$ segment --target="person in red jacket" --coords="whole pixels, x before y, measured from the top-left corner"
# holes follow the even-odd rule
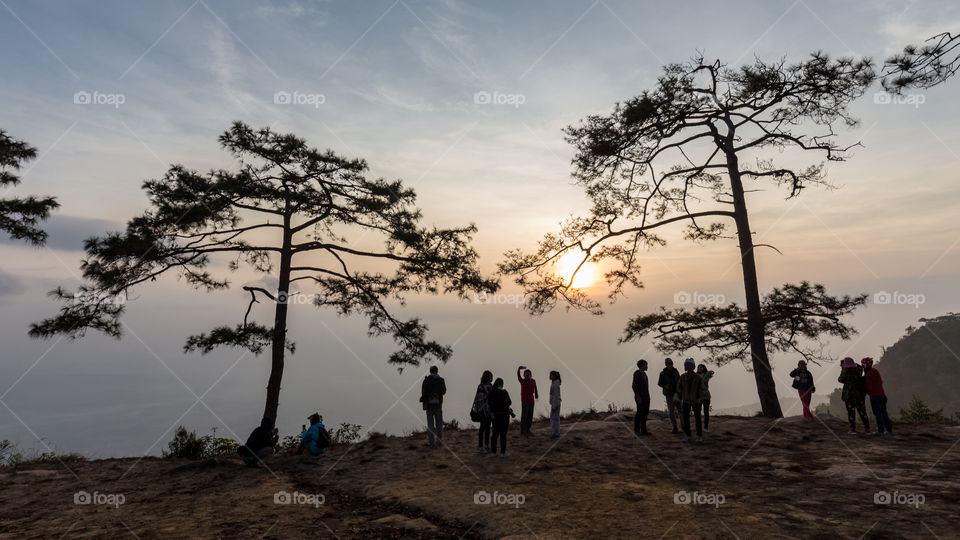
[[[529,436],[533,418],[535,400],[539,398],[536,382],[532,377],[532,372],[524,366],[520,366],[517,371],[517,378],[521,385],[521,436]],[[523,374],[521,377],[521,370]]]
[[[893,435],[892,427],[892,423],[887,411],[887,398],[883,386],[882,378],[878,370],[873,367],[873,359],[869,357],[861,359],[861,364],[865,371],[866,389],[870,399],[871,407],[874,413],[878,425],[876,435],[880,436],[884,435],[884,430],[889,435]]]

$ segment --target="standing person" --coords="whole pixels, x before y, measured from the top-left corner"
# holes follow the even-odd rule
[[[425,377],[422,383],[421,396],[420,400],[426,413],[427,421],[428,440],[430,448],[443,444],[442,436],[443,426],[442,405],[444,396],[446,392],[445,382],[443,378],[439,376],[437,366],[430,366],[430,374]]]
[[[481,424],[478,433],[478,452],[482,454],[490,451],[490,437],[491,419],[488,400],[489,393],[493,388],[492,384],[493,376],[489,370],[485,370],[482,374],[481,379],[476,392],[473,406],[471,412],[471,418]]]
[[[866,385],[861,366],[857,365],[852,358],[848,357],[841,360],[841,373],[837,381],[843,384],[841,397],[846,406],[850,428],[849,434],[856,435],[856,417],[859,413],[865,429],[865,435],[870,433],[869,419],[865,407]]]
[[[507,444],[507,431],[510,423],[510,419],[513,414],[510,407],[512,403],[509,394],[504,388],[504,383],[502,378],[498,378],[493,382],[493,387],[488,396],[488,403],[492,421],[491,451],[496,455],[498,438],[500,443],[499,452],[501,458],[510,457],[506,450]]]
[[[273,451],[279,440],[278,430],[274,426],[273,418],[262,418],[261,425],[253,430],[244,445],[238,447],[237,452],[245,464],[252,467],[256,467],[257,463]]]
[[[680,378],[678,385],[681,403],[681,417],[683,430],[685,434],[684,442],[690,442],[692,435],[690,423],[690,412],[693,411],[696,423],[697,441],[702,442],[702,422],[700,408],[700,404],[703,397],[703,382],[701,378],[695,371],[695,360],[689,357],[684,363],[684,373]]]
[[[884,435],[885,430],[888,435],[893,435],[892,426],[892,422],[887,411],[887,398],[883,386],[882,378],[878,370],[873,367],[873,359],[869,357],[861,359],[861,364],[864,369],[865,377],[866,391],[869,396],[871,405],[877,424],[877,430],[876,434],[880,436]]]
[[[677,405],[674,398],[677,392],[677,387],[680,377],[678,370],[674,367],[672,358],[665,358],[665,367],[660,373],[658,380],[658,386],[660,386],[665,397],[670,420],[673,427],[672,433],[679,433],[677,426]]]
[[[637,361],[637,369],[633,376],[632,388],[634,395],[636,406],[636,412],[634,420],[634,433],[638,436],[646,436],[650,435],[646,425],[649,413],[650,405],[649,383],[647,374],[648,364],[646,360],[642,359]]]
[[[804,418],[813,419],[813,416],[810,410],[810,403],[812,395],[815,391],[814,379],[811,372],[807,369],[807,365],[804,360],[800,360],[796,369],[790,372],[790,375],[793,379],[792,387],[798,390],[799,395],[802,405]]]
[[[533,418],[535,400],[539,398],[536,382],[532,377],[532,371],[524,366],[519,366],[517,372],[517,378],[521,385],[521,436],[526,437],[530,435]],[[521,378],[521,371],[524,373]]]
[[[305,449],[313,456],[317,456],[325,452],[332,442],[332,438],[325,428],[322,420],[322,416],[318,413],[314,413],[309,416],[310,427],[301,434],[301,442],[294,454],[301,454]]]
[[[549,399],[551,410],[550,417],[552,432],[551,439],[555,440],[560,438],[560,413],[561,397],[560,388],[562,380],[558,371],[551,371],[548,378],[552,381],[550,390]]]
[[[697,374],[701,377],[703,385],[703,398],[701,399],[700,406],[703,412],[703,431],[709,433],[709,417],[711,402],[711,395],[709,389],[709,382],[713,377],[715,372],[707,369],[707,368],[704,364],[700,364],[697,368]]]

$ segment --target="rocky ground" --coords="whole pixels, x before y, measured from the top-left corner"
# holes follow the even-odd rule
[[[549,441],[547,424],[539,423],[531,440],[521,444],[515,426],[511,426],[509,459],[476,454],[476,430],[448,431],[445,448],[429,449],[422,434],[405,437],[380,437],[350,446],[336,447],[323,457],[275,456],[259,469],[246,468],[234,459],[196,463],[154,458],[112,459],[78,463],[33,465],[0,472],[0,538],[74,537],[337,538],[854,538],[960,538],[960,447],[960,427],[944,425],[901,425],[894,438],[847,434],[846,423],[829,416],[818,420],[715,417],[702,443],[684,444],[664,420],[652,421],[653,437],[635,438],[629,412],[606,418],[566,422],[560,441]],[[80,491],[90,494],[91,504],[76,504]]]

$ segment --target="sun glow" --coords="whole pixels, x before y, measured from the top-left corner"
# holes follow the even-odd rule
[[[597,277],[597,264],[589,262],[583,262],[584,252],[569,252],[559,259],[555,264],[555,275],[563,280],[564,284],[571,286],[573,288],[586,288],[595,284]]]

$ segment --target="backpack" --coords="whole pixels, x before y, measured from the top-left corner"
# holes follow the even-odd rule
[[[488,397],[489,396],[488,392],[484,391],[482,385],[480,385],[477,390],[473,404],[470,411],[470,417],[471,421],[478,422],[482,421],[486,416],[489,410]]]
[[[322,449],[327,448],[331,445],[332,441],[331,437],[329,433],[324,427],[319,428],[318,439],[316,443],[317,447]]]

